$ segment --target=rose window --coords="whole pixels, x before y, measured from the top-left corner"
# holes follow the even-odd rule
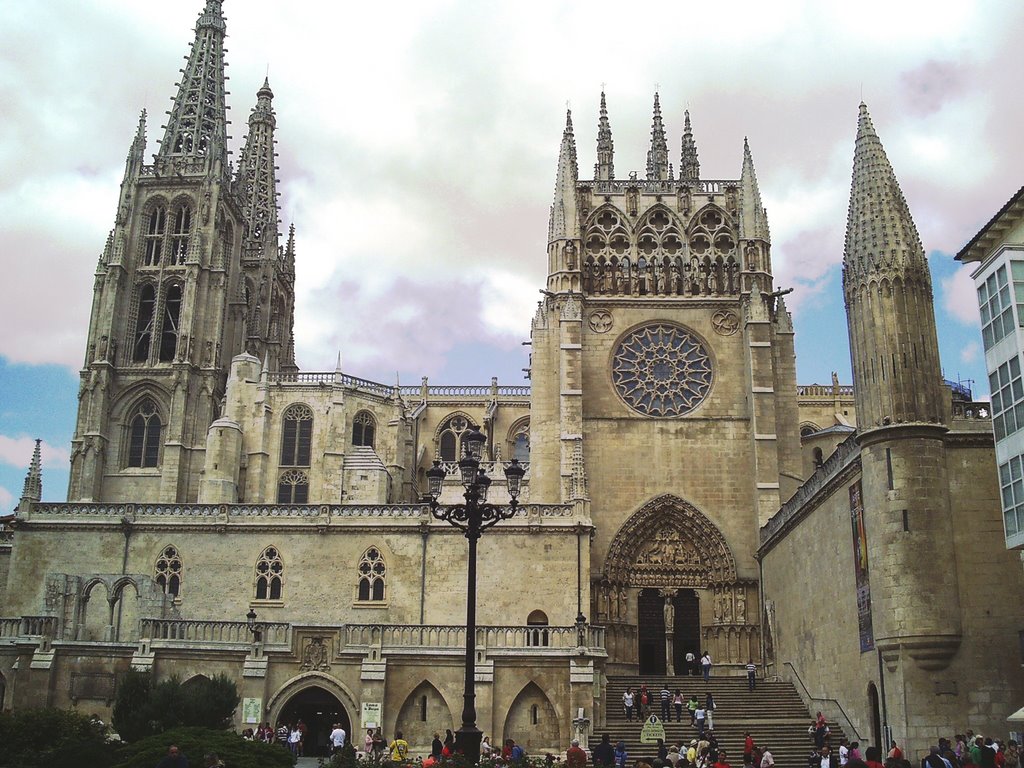
[[[682,327],[667,323],[652,323],[633,330],[622,339],[613,353],[612,379],[617,393],[630,408],[645,415],[660,417],[678,417],[690,412],[704,400],[711,388],[713,377],[712,363],[703,342],[693,333]]]

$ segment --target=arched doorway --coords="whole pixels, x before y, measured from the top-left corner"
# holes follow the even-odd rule
[[[686,668],[685,656],[688,651],[700,657],[701,631],[699,608],[699,599],[694,589],[665,590],[645,588],[638,593],[638,666],[640,675],[665,675],[667,671],[667,652],[671,651],[675,675],[688,675],[692,670]],[[670,615],[666,613],[665,601],[671,599],[673,610]],[[672,631],[672,645],[670,650],[666,643],[668,630]],[[666,626],[666,618],[671,619],[672,627]],[[670,597],[662,596],[673,593]]]
[[[339,723],[351,739],[352,731],[350,718],[341,702],[330,692],[320,686],[312,686],[303,689],[291,697],[281,709],[278,720],[291,725],[301,720],[306,726],[306,734],[304,746],[304,755],[311,757],[329,755],[329,736],[335,723]]]
[[[887,750],[887,745],[882,743],[882,731],[880,711],[880,701],[877,687],[872,681],[868,686],[869,708],[872,733],[872,744],[880,748],[884,756]]]

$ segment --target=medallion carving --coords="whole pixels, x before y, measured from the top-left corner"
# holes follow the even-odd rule
[[[330,669],[330,639],[320,636],[313,636],[305,640],[300,667],[303,671],[326,671]]]
[[[739,318],[734,312],[722,310],[713,313],[711,321],[713,328],[719,335],[726,336],[730,336],[736,333],[739,328]]]
[[[613,322],[611,314],[605,310],[599,310],[594,312],[589,316],[588,325],[593,332],[601,334],[606,333],[612,328]]]

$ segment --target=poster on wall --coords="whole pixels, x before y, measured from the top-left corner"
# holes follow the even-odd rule
[[[248,724],[259,724],[261,721],[262,707],[262,699],[258,698],[244,698],[242,706],[243,723]]]
[[[365,730],[367,729],[381,727],[382,702],[362,702],[361,707],[361,729]]]
[[[859,480],[849,488],[851,521],[853,540],[858,621],[860,645],[861,652],[872,651],[874,647],[871,607],[868,555],[861,482]]]

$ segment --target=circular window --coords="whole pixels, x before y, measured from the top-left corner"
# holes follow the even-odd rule
[[[630,408],[645,415],[660,417],[678,417],[690,412],[704,400],[710,390],[713,378],[711,361],[703,342],[691,331],[671,323],[652,323],[635,329],[626,334],[615,349],[612,362],[612,380],[617,393]]]

